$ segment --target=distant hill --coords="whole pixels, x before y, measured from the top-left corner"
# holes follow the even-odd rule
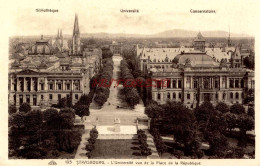
[[[132,37],[136,38],[140,37],[143,38],[192,38],[196,37],[198,33],[197,31],[193,31],[178,29],[172,29],[174,30],[170,30],[154,34],[149,35],[135,34],[113,33],[84,33],[80,36],[84,37],[88,37],[105,38],[109,38],[128,37]],[[201,31],[202,35],[205,37],[220,37],[218,38],[226,37],[224,38],[228,37],[229,33],[230,32],[222,31]],[[248,35],[244,34],[240,34],[230,33],[231,37],[251,37]]]
[[[83,33],[82,32],[81,37],[86,38],[94,37],[95,38],[117,38],[121,37],[130,38],[193,38],[197,36],[198,32],[199,31],[194,31],[179,29],[172,29],[174,30],[169,30],[158,33],[148,35],[138,34],[115,33],[107,33],[103,32],[97,33]],[[205,37],[210,37],[227,38],[229,34],[229,32],[223,31],[201,31],[202,35]],[[231,33],[231,38],[234,37],[252,37],[246,34],[239,34]],[[71,38],[72,34],[63,34],[63,37],[66,38]],[[54,38],[57,36],[55,35],[46,35],[43,37],[48,38]],[[24,38],[34,38],[37,36],[24,36]],[[40,39],[40,35],[36,37]]]
[[[195,36],[199,33],[197,31],[193,31],[177,29],[172,29],[174,30],[170,30],[162,32],[153,35],[151,36],[158,37],[166,38],[181,37],[197,37]],[[205,37],[227,37],[229,36],[229,32],[223,31],[201,31],[201,34]],[[243,34],[237,34],[231,33],[230,36],[233,37],[250,37],[249,35]]]

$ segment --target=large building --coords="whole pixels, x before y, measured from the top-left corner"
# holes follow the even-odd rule
[[[146,73],[150,73],[153,81],[152,94],[152,99],[163,105],[167,100],[180,101],[184,102],[188,107],[194,107],[197,103],[200,104],[205,101],[209,101],[215,104],[222,101],[228,104],[239,103],[243,103],[243,99],[245,98],[248,89],[254,89],[254,71],[244,68],[243,69],[242,58],[239,47],[232,47],[230,44],[230,37],[228,40],[228,44],[224,47],[217,48],[211,47],[205,47],[205,43],[206,41],[200,32],[199,32],[197,36],[193,41],[193,47],[188,48],[183,46],[179,48],[139,48],[137,44],[137,58],[140,63],[139,66],[140,70]],[[245,52],[247,52],[243,50],[243,56],[248,56]]]
[[[191,53],[198,52],[205,53],[211,57],[213,58],[213,60],[220,63],[222,61],[220,60],[225,60],[228,66],[234,68],[239,68],[244,65],[243,64],[243,58],[246,56],[241,56],[239,46],[233,47],[235,46],[230,46],[230,44],[228,44],[224,47],[206,47],[206,40],[205,39],[200,32],[199,32],[197,36],[193,41],[193,47],[186,47],[182,46],[178,48],[139,48],[137,44],[137,53],[138,61],[140,62],[139,66],[140,70],[145,72],[149,72],[152,68],[163,69],[171,68],[172,66],[173,59],[178,55],[182,53]]]
[[[74,44],[72,46],[73,54],[70,55],[62,52],[54,53],[53,47],[49,43],[49,41],[44,39],[43,37],[30,47],[28,52],[28,56],[22,60],[14,60],[9,69],[9,103],[17,106],[18,107],[25,102],[29,103],[33,108],[36,107],[45,108],[58,103],[59,99],[68,97],[72,98],[72,103],[75,104],[82,94],[89,94],[89,84],[90,80],[100,69],[102,62],[102,50],[97,48],[87,48],[82,51],[80,47],[80,42],[78,24],[78,19],[76,14],[73,33]],[[59,35],[56,40],[59,44],[63,43]]]
[[[152,89],[152,99],[156,101],[161,104],[164,104],[167,100],[180,101],[184,102],[188,106],[194,108],[198,101],[200,105],[203,101],[209,101],[215,104],[218,102],[222,101],[228,104],[238,103],[242,103],[246,93],[247,89],[254,89],[254,71],[243,68],[229,68],[224,59],[219,63],[217,62],[211,57],[204,52],[196,52],[194,53],[186,53],[178,54],[173,60],[173,67],[169,67],[165,69],[158,69],[154,68],[150,71],[155,85]]]

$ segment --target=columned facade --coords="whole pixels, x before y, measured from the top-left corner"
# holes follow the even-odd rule
[[[37,73],[33,71],[29,70],[25,72],[23,71],[16,73],[10,73],[9,78],[10,87],[9,100],[10,104],[14,104],[18,107],[23,103],[27,102],[33,107],[40,107],[42,108],[51,106],[53,104],[57,104],[59,99],[67,96],[72,94],[72,103],[75,104],[83,93],[83,90],[81,86],[82,82],[82,78],[83,78],[81,73],[69,73],[71,72],[63,73],[41,73],[35,74]]]

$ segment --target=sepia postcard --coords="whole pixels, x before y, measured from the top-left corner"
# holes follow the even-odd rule
[[[18,1],[12,0],[1,3],[1,63],[0,67],[1,79],[0,104],[2,108],[0,126],[0,166],[23,165],[27,166],[44,165],[104,165],[129,166],[133,165],[202,166],[215,165],[260,166],[258,143],[259,96],[258,75],[259,70],[257,64],[259,51],[259,1],[251,0],[214,0],[210,1],[202,0],[112,0],[108,1],[102,0],[73,0]]]

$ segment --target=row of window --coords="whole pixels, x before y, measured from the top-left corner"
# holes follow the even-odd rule
[[[37,95],[33,95],[33,105],[36,106],[37,102]],[[23,100],[23,95],[19,95],[19,102],[21,105],[24,101]],[[26,95],[26,102],[29,103],[30,103],[30,95]],[[79,95],[77,94],[75,94],[74,97],[74,99],[78,100],[79,99]],[[53,98],[53,94],[49,94],[49,100],[52,100]],[[62,99],[61,98],[61,94],[58,94],[58,100]],[[14,97],[14,101],[16,104],[16,95],[12,96]],[[44,100],[44,95],[39,96],[41,97],[41,100]],[[69,98],[70,94],[67,94],[66,97]]]
[[[234,95],[231,91],[230,94],[230,99],[239,99],[239,93],[237,92],[235,93],[235,97]],[[159,93],[157,93],[157,100],[161,100],[161,94]],[[172,93],[172,99],[176,99],[176,93]],[[169,93],[167,93],[167,99],[171,99],[171,94]],[[178,93],[178,98],[181,99],[182,97],[182,93]],[[187,97],[188,101],[191,97],[192,96],[188,93],[186,97]],[[226,95],[224,92],[222,98],[224,100],[226,100]],[[217,99],[218,101],[219,96],[218,98],[218,94],[215,94],[216,101]],[[196,94],[194,94],[194,99],[198,98],[197,97]],[[241,93],[241,98],[243,98],[243,93]]]

